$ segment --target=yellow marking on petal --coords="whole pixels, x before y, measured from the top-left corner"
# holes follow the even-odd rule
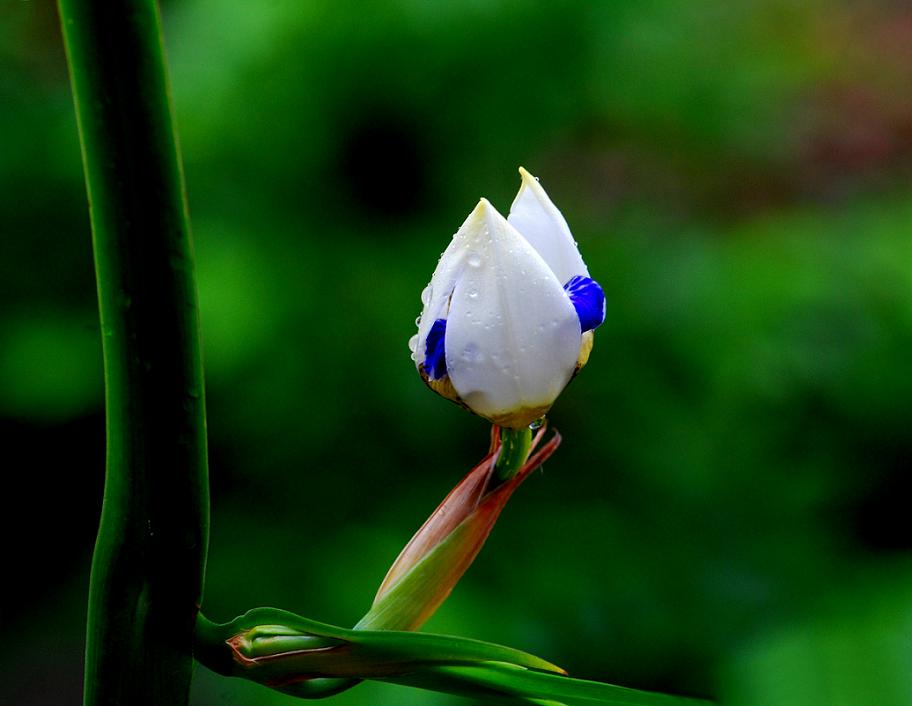
[[[424,365],[420,364],[418,368],[421,379],[432,391],[456,404],[462,408],[500,427],[515,429],[524,428],[545,415],[551,407],[551,404],[532,407],[524,407],[500,414],[490,416],[482,415],[469,407],[460,397],[453,386],[449,376],[445,376],[441,379],[431,380],[427,374]]]
[[[551,404],[533,407],[524,407],[501,414],[484,417],[498,426],[513,429],[520,429],[526,427],[546,414],[551,407]]]
[[[439,395],[470,411],[469,407],[462,401],[455,389],[449,376],[445,375],[442,379],[431,380],[426,371],[424,364],[422,362],[418,367],[420,377],[427,387]]]
[[[580,352],[575,370],[574,375],[578,373],[587,363],[589,359],[594,343],[594,332],[590,330],[583,333]]]

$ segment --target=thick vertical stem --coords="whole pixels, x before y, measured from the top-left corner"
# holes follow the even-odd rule
[[[501,436],[501,449],[495,466],[493,482],[495,485],[506,481],[513,477],[526,462],[530,454],[532,442],[532,430],[528,426],[520,429],[501,428],[500,432]]]
[[[187,211],[163,57],[160,21],[155,0],[115,0],[111,3],[58,0],[76,106],[90,207],[104,352],[107,423],[107,465],[104,502],[91,576],[85,679],[85,704],[186,704],[192,668],[193,629],[201,593],[208,534],[208,498],[204,397],[196,290]]]

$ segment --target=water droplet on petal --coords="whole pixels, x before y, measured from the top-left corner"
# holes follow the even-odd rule
[[[430,284],[424,288],[424,289],[421,293],[421,301],[424,306],[427,306],[430,302],[432,297],[433,291],[432,287]]]
[[[420,325],[422,318],[420,314],[415,320],[415,324],[416,326],[420,326]]]
[[[467,294],[467,296],[471,299],[476,299],[478,296],[478,291],[474,289],[471,289]]]
[[[466,261],[469,266],[475,268],[480,267],[482,260],[481,256],[476,252],[470,252],[467,256]]]
[[[470,363],[481,361],[482,354],[477,345],[473,343],[468,343],[465,347],[462,353],[462,358],[465,362]]]
[[[418,340],[418,335],[416,334],[411,336],[408,342],[409,349],[413,355],[416,353]]]

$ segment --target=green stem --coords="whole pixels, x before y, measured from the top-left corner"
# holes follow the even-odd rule
[[[501,450],[495,465],[494,474],[495,484],[499,484],[508,480],[514,476],[525,463],[531,450],[532,430],[528,427],[520,429],[501,428]]]
[[[208,491],[203,380],[198,327],[197,297],[183,180],[173,125],[157,5],[151,0],[122,0],[112,3],[58,0],[76,108],[89,198],[104,352],[107,424],[107,465],[104,500],[90,583],[85,680],[85,704],[187,704],[192,665],[193,630],[202,588],[208,530]]]
[[[366,678],[515,706],[545,704],[572,706],[708,706],[708,702],[634,690],[612,685],[569,678],[556,666],[533,655],[499,645],[451,636],[383,630],[349,630],[309,620],[280,609],[257,608],[223,625],[199,617],[197,656],[201,663],[220,674],[254,681],[297,697],[312,699],[335,695]]]

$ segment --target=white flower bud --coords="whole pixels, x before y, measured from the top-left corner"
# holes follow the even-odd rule
[[[589,353],[592,329],[604,319],[604,297],[600,287],[590,278],[565,221],[533,176],[521,168],[523,183],[512,207],[509,222],[485,199],[481,199],[441,257],[428,287],[422,294],[423,309],[417,336],[412,339],[413,357],[423,378],[432,389],[500,426],[520,428],[543,416]]]

